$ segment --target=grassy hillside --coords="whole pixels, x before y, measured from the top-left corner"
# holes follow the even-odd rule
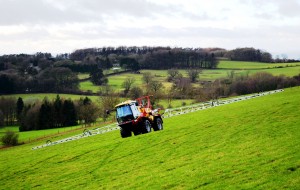
[[[236,61],[231,61],[223,60],[219,62],[218,68],[221,69],[266,69],[282,67],[293,66],[300,66],[300,62],[292,63],[268,63],[254,62]]]
[[[286,90],[285,92],[210,109],[176,117],[165,119],[165,130],[144,135],[122,139],[117,131],[32,151],[31,147],[42,143],[38,142],[0,151],[0,185],[2,189],[59,189],[63,188],[68,189],[198,189],[300,189],[300,119],[299,115],[300,99],[300,87]]]

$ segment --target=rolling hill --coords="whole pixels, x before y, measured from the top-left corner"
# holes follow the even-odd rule
[[[294,189],[300,189],[300,119],[299,115],[300,101],[300,87],[285,90],[284,92],[192,113],[165,119],[163,131],[122,139],[117,131],[36,150],[31,150],[38,142],[1,150],[0,155],[0,186],[4,189],[143,189]]]

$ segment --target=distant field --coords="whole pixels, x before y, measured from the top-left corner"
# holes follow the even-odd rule
[[[46,96],[49,100],[53,100],[56,98],[57,94],[53,93],[37,93],[35,94],[19,94],[7,95],[3,95],[1,96],[8,97],[12,97],[16,98],[21,97],[25,103],[32,103],[36,101],[42,101]],[[78,100],[78,99],[86,97],[86,96],[82,95],[66,94],[59,94],[60,97],[66,99]],[[88,97],[92,100],[95,101],[99,99],[99,96],[87,96]]]
[[[79,83],[79,89],[82,91],[86,91],[84,92],[89,91],[95,93],[99,92],[101,88],[100,87],[100,86],[95,85],[90,81],[84,81]]]
[[[300,66],[300,62],[292,63],[267,63],[251,62],[233,61],[227,61],[223,60],[219,62],[218,68],[221,69],[264,69],[280,67],[293,66]]]
[[[135,81],[133,85],[133,86],[137,85],[135,86],[141,86],[143,82],[142,79],[142,75],[140,74],[124,73],[124,74],[109,76],[108,79],[108,85],[112,86],[114,89],[119,90],[123,90],[122,84],[126,78],[131,77],[135,79]]]
[[[300,189],[300,133],[299,129],[300,123],[299,113],[300,101],[300,87],[288,89],[284,92],[188,114],[165,119],[163,131],[122,139],[118,131],[108,133],[35,150],[31,150],[32,146],[40,145],[41,141],[12,148],[0,150],[0,185],[2,189],[145,189],[296,189]]]
[[[89,74],[87,73],[80,73],[77,75],[79,79],[85,79],[89,78]]]
[[[279,75],[283,75],[291,77],[300,74],[300,66],[295,66],[297,67],[292,67],[276,68],[269,69],[257,70],[251,70],[250,73],[263,72],[267,72],[277,76]]]
[[[82,126],[71,126],[73,127],[68,127],[52,129],[42,130],[33,131],[19,132],[19,127],[10,127],[0,128],[0,138],[6,132],[4,131],[10,130],[18,133],[19,135],[19,142],[23,142],[27,143],[31,141],[36,140],[39,138],[42,138],[51,135],[61,136],[62,133],[65,133],[73,130],[82,128]],[[77,134],[81,133],[77,131],[76,134]],[[69,132],[68,134],[70,134]]]
[[[219,64],[217,69],[203,69],[199,77],[200,81],[213,81],[219,78],[227,77],[230,72],[234,70],[236,75],[243,75],[247,73],[252,74],[258,72],[268,72],[275,75],[279,75],[294,76],[300,73],[300,62],[294,63],[267,63],[251,62],[229,61],[225,60],[221,60]],[[141,74],[123,73],[124,74],[110,76],[108,77],[109,83],[114,89],[120,92],[123,90],[122,85],[123,81],[128,77],[132,77],[135,78],[135,82],[132,86],[138,86],[144,89],[145,87],[142,80],[142,73],[149,72],[153,75],[153,79],[162,82],[166,90],[170,89],[173,83],[167,82],[168,75],[167,70],[141,70]],[[99,92],[99,87],[93,84],[89,81],[85,81],[80,83],[80,89],[85,91]],[[186,70],[178,70],[184,77],[188,77]],[[84,74],[79,74],[80,78],[84,78],[88,75]],[[200,86],[197,83],[193,86]]]
[[[108,84],[112,86],[115,90],[119,90],[119,91],[123,90],[122,85],[122,84],[126,78],[131,77],[133,77],[135,80],[133,86],[137,86],[143,89],[146,88],[142,79],[143,75],[143,73],[148,72],[150,72],[153,76],[153,80],[155,80],[161,82],[165,88],[165,92],[166,91],[172,86],[172,83],[167,81],[168,74],[167,72],[169,71],[165,70],[141,70],[141,73],[139,74],[126,73],[118,75],[110,76],[108,78],[109,82]],[[185,70],[179,70],[180,73],[185,77],[187,77],[187,74]]]

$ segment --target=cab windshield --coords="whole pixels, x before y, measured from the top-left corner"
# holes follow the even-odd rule
[[[128,121],[133,120],[133,115],[130,105],[124,105],[126,106],[118,107],[117,110],[117,114],[116,116],[119,123],[121,122],[125,122]]]

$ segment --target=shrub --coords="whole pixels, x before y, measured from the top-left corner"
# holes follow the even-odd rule
[[[3,137],[1,137],[1,142],[6,146],[16,146],[18,143],[18,139],[19,135],[12,131],[6,131]]]

